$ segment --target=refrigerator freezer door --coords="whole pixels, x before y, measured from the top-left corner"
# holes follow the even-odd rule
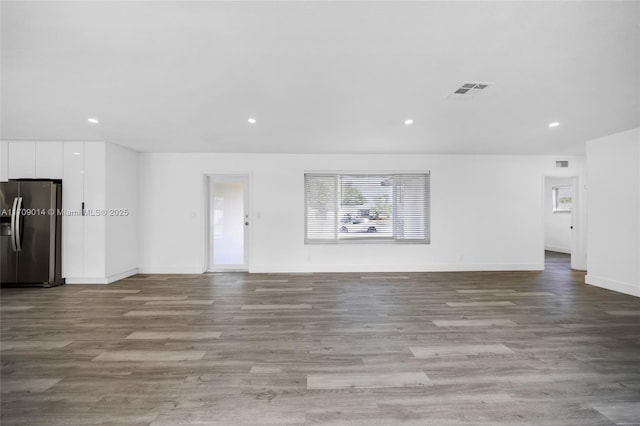
[[[0,283],[16,282],[17,278],[17,254],[14,249],[15,245],[14,236],[11,231],[13,220],[11,213],[19,195],[19,186],[17,182],[2,182],[0,185],[0,219],[3,232],[0,237]]]

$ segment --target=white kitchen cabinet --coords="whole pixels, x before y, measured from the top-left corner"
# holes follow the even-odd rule
[[[63,148],[63,183],[62,188],[63,192],[62,201],[63,209],[65,214],[62,219],[62,273],[65,278],[84,277],[84,219],[81,215],[82,204],[84,197],[84,142],[65,142]]]
[[[64,150],[62,142],[36,142],[35,149],[35,177],[39,179],[63,179],[63,152]]]
[[[129,180],[115,184],[107,180],[107,165],[116,178],[121,167],[125,167],[126,176],[133,176],[130,183],[135,186],[136,164],[137,158],[135,152],[121,148],[110,147],[111,161],[107,153],[107,142],[3,142],[0,148],[0,178],[41,178],[62,179],[62,233],[62,274],[68,283],[104,283],[130,275],[137,270],[137,262],[128,260],[136,255],[135,217],[111,218],[111,228],[125,235],[123,241],[133,243],[133,255],[112,260],[110,270],[111,276],[107,276],[107,236],[109,225],[105,212],[108,207],[126,207],[135,213],[135,206],[110,206],[107,199],[107,188],[109,184],[113,200],[119,202],[125,199],[135,203],[136,186],[130,187]],[[111,252],[119,251],[119,246],[112,243]],[[8,164],[8,173],[4,171],[4,164]],[[124,231],[134,228],[133,234]]]
[[[68,283],[103,283],[135,273],[136,265],[130,265],[129,259],[112,261],[111,269],[112,277],[107,277],[107,217],[104,213],[109,206],[107,202],[107,161],[111,170],[119,170],[119,161],[132,160],[125,171],[134,176],[136,156],[134,152],[111,147],[112,161],[107,158],[107,142],[26,142],[2,141],[0,148],[0,180],[27,178],[54,179],[63,179],[62,191],[62,274]],[[131,224],[135,224],[135,216],[126,218],[112,218],[111,223],[112,228],[118,230],[131,228]],[[119,195],[122,191],[111,184],[111,192],[117,194],[113,198],[118,201],[124,197]],[[124,236],[135,243],[136,238],[127,234]],[[125,195],[136,192],[134,188],[128,191],[124,190]],[[119,249],[116,245],[110,249],[114,252]],[[125,189],[129,189],[128,182],[124,182]],[[135,207],[124,206],[135,212]]]
[[[105,264],[105,217],[96,213],[105,208],[105,142],[65,142],[63,157],[63,205],[67,214],[63,219],[63,275],[69,283],[106,283]]]
[[[25,178],[32,179],[36,177],[36,142],[17,141],[9,142],[9,172],[8,174],[10,179],[16,179]]]
[[[8,168],[9,162],[8,158],[9,148],[9,141],[0,141],[0,182],[7,181],[9,177],[8,172]]]

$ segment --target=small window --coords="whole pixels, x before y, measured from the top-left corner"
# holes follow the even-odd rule
[[[553,213],[564,213],[572,211],[573,195],[573,190],[571,186],[557,186],[552,188],[553,206]]]
[[[305,243],[340,243],[347,242],[380,241],[429,244],[430,240],[429,201],[429,174],[322,174],[310,173],[305,175]]]

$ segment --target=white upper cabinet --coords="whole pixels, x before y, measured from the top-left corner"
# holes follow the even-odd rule
[[[0,182],[8,180],[8,169],[9,161],[8,157],[9,147],[9,141],[0,141]]]
[[[35,178],[42,179],[63,179],[63,158],[64,144],[61,142],[41,142],[13,141],[8,143],[8,178],[13,179],[19,179],[24,178],[31,179]]]
[[[35,156],[35,177],[41,179],[63,179],[63,142],[36,142]]]
[[[14,179],[27,178],[31,179],[36,177],[36,142],[9,142],[9,178]]]

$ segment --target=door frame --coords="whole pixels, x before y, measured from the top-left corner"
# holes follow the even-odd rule
[[[573,204],[571,214],[571,225],[572,229],[571,236],[571,251],[570,255],[571,263],[571,268],[577,270],[586,270],[586,247],[584,240],[586,233],[585,210],[586,204],[583,198],[584,194],[581,190],[584,185],[583,177],[574,173],[544,173],[542,179],[542,231],[543,253],[545,249],[545,235],[546,231],[545,210],[547,206],[546,181],[547,178],[563,178],[570,179],[573,191]]]
[[[252,177],[251,173],[236,173],[230,174],[227,173],[223,174],[204,174],[205,200],[204,206],[205,210],[204,218],[205,226],[205,245],[204,249],[205,261],[205,272],[250,272],[252,263],[252,216],[251,212],[252,196]],[[244,251],[245,263],[242,265],[221,265],[213,266],[212,261],[213,248],[211,214],[212,193],[211,188],[212,184],[215,179],[226,180],[242,179],[245,183],[244,208],[249,224],[245,229],[244,240]]]

